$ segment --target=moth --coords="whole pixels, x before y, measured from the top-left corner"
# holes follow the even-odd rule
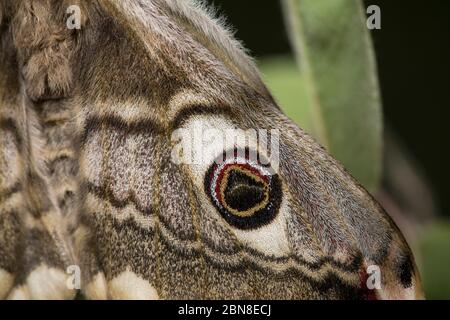
[[[400,231],[376,201],[317,143],[285,116],[264,84],[255,65],[241,45],[201,3],[185,0],[1,0],[0,9],[0,299],[72,299],[78,294],[87,299],[414,299],[423,297],[419,276],[412,254]],[[190,151],[195,155],[197,143],[189,144],[185,138],[200,128],[217,132],[235,131],[238,138],[251,141],[244,148],[235,144],[216,144],[197,161],[178,161]],[[76,5],[80,10],[80,29],[67,27],[67,8]],[[276,141],[277,165],[267,149],[255,141],[255,137],[269,145]],[[371,276],[379,276],[379,288],[370,288]],[[248,138],[245,133],[258,128],[256,136]],[[67,270],[79,271],[79,286],[74,285],[77,274]]]

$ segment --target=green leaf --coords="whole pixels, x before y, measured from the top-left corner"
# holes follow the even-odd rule
[[[308,105],[311,122],[310,133],[370,191],[374,191],[378,188],[381,172],[382,146],[382,114],[374,53],[369,32],[366,26],[366,19],[362,4],[359,0],[283,0],[285,13],[304,83],[298,83],[305,86],[309,99]]]
[[[306,88],[305,77],[302,76],[296,66],[295,60],[290,56],[275,56],[273,57],[266,57],[260,60],[258,64],[265,83],[285,113],[302,128],[308,132],[311,132],[312,128],[311,110],[310,106],[311,102]]]
[[[450,277],[448,276],[450,269],[450,223],[447,221],[443,221],[427,227],[424,231],[420,243],[421,252],[415,255],[420,258],[418,262],[421,270],[422,279],[427,299],[450,299]]]

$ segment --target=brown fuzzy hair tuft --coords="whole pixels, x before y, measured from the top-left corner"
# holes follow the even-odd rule
[[[68,28],[66,24],[68,17],[67,8],[75,3],[79,5],[81,1],[66,1],[44,0],[22,0],[15,4],[13,17],[11,21],[11,29],[15,46],[17,51],[21,72],[24,79],[27,95],[34,101],[62,98],[68,95],[72,87],[72,58],[77,51],[76,30]],[[81,23],[86,23],[86,19],[82,19]]]

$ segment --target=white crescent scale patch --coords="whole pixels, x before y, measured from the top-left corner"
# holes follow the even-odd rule
[[[254,249],[267,255],[278,257],[285,257],[289,255],[290,249],[286,232],[286,222],[285,215],[289,214],[288,209],[285,204],[285,200],[284,199],[280,209],[280,214],[268,225],[252,230],[241,230],[234,228],[232,230],[239,240]]]
[[[8,299],[15,300],[31,299],[38,300],[65,300],[72,299],[76,296],[76,291],[68,288],[67,284],[68,274],[61,270],[54,268],[50,268],[46,265],[42,264],[29,274],[24,284],[21,285],[13,289],[8,298]]]
[[[86,286],[84,290],[84,293],[88,299],[95,300],[107,300],[108,296],[108,290],[106,281],[105,277],[103,273],[97,273],[92,279]]]
[[[140,277],[131,271],[128,270],[123,272],[113,279],[108,282],[109,294],[112,299],[131,300],[159,300],[158,294],[155,288],[146,280]]]
[[[14,280],[14,276],[10,273],[2,269],[0,269],[0,299],[4,299],[10,290],[13,284]]]
[[[20,285],[22,286],[15,287],[11,292],[8,297],[8,300],[30,300],[31,298],[30,292],[29,291],[26,285]]]

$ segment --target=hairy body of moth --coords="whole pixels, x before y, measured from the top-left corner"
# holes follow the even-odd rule
[[[50,70],[52,66],[42,65],[43,61],[57,51],[57,46],[63,47],[65,43],[49,44],[43,39],[30,39],[30,32],[38,32],[41,28],[48,32],[47,37],[61,33],[61,29],[41,4],[35,5],[23,2],[13,5],[5,2],[4,9],[18,10],[18,14],[27,14],[29,10],[34,12],[41,22],[35,20],[21,21],[12,21],[9,29],[15,31],[15,35],[9,34],[7,29],[2,28],[1,47],[1,80],[0,118],[3,142],[0,148],[2,159],[0,177],[1,210],[0,245],[5,251],[0,257],[0,262],[5,265],[8,281],[0,281],[0,297],[7,297],[11,299],[42,298],[74,298],[75,292],[66,287],[66,267],[74,262],[71,237],[71,220],[77,218],[75,197],[78,192],[77,167],[72,108],[68,105],[61,104],[59,100],[66,97],[62,91],[52,92],[42,81],[52,82],[52,73],[60,73],[62,69]],[[24,81],[21,81],[17,72],[23,64]],[[36,77],[36,72],[46,73],[47,80]],[[12,192],[4,191],[11,188],[11,184],[15,186]],[[42,20],[46,21],[46,27],[42,26]],[[65,63],[59,61],[60,68]]]
[[[0,298],[22,299],[73,298],[77,292],[67,285],[67,266],[79,266],[81,273],[81,295],[92,299],[402,299],[422,297],[419,277],[409,248],[396,226],[370,195],[328,154],[283,114],[261,80],[256,67],[237,41],[196,2],[177,0],[95,0],[59,1],[5,0],[0,6]],[[172,158],[192,148],[187,139],[173,140],[174,132],[186,134],[199,127],[235,133],[245,141],[244,132],[257,132],[244,148],[228,142],[188,163]],[[66,8],[78,4],[81,15],[80,28],[66,28]],[[380,290],[372,290],[367,284],[373,275],[366,270],[380,270]],[[278,147],[275,159],[257,142],[258,138]],[[261,137],[261,133],[279,132],[279,137]],[[224,155],[223,163],[215,162]]]

